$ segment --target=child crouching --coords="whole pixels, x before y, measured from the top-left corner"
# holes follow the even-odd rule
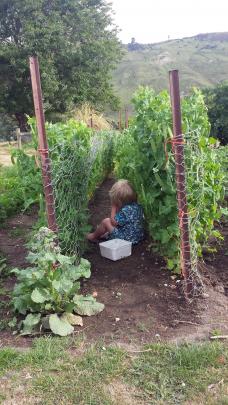
[[[128,180],[119,180],[114,184],[109,193],[111,204],[111,218],[105,218],[97,228],[96,231],[87,235],[87,239],[90,241],[95,241],[101,238],[113,239],[117,238],[132,242],[134,244],[136,244],[143,240],[144,236],[144,230],[143,225],[144,219],[142,207],[137,202],[137,196]]]

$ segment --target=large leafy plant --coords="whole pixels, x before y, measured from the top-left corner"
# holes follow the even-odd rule
[[[90,264],[86,259],[81,259],[79,264],[75,264],[76,256],[71,257],[63,255],[56,241],[56,236],[53,232],[46,228],[41,228],[38,233],[34,236],[30,244],[30,251],[27,257],[28,262],[33,266],[25,269],[13,269],[12,272],[17,276],[17,282],[13,291],[13,296],[12,301],[15,312],[26,317],[18,323],[23,334],[29,334],[41,328],[51,329],[53,333],[64,336],[72,333],[74,329],[72,324],[81,324],[82,320],[74,315],[93,315],[103,310],[104,305],[97,302],[93,296],[84,296],[80,294],[80,285],[79,278],[90,278]]]
[[[169,94],[165,91],[158,94],[147,88],[141,88],[135,96],[134,100],[136,115],[128,131],[118,137],[115,150],[115,171],[118,178],[127,178],[133,183],[144,209],[148,232],[152,240],[153,247],[165,257],[169,268],[179,270],[179,254],[180,238],[178,222],[174,158],[171,145],[172,137],[172,121]],[[202,255],[202,247],[207,241],[211,235],[220,237],[218,231],[214,229],[215,221],[219,220],[222,214],[221,203],[224,197],[224,174],[220,163],[217,158],[216,145],[216,140],[209,137],[210,127],[207,116],[207,112],[202,95],[198,90],[194,90],[190,96],[182,100],[183,126],[185,141],[184,149],[185,153],[188,207],[190,222],[190,231],[192,250],[195,255]]]

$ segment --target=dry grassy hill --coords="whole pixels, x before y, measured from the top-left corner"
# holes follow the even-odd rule
[[[228,80],[228,33],[211,33],[209,34],[200,34],[194,37],[172,40],[155,44],[139,45],[139,50],[129,51],[127,46],[125,46],[125,55],[114,74],[114,85],[117,92],[121,98],[123,104],[129,104],[133,94],[139,85],[148,85],[152,87],[156,90],[161,90],[168,87],[168,71],[171,69],[180,69],[181,90],[186,93],[190,87],[194,86],[203,87],[211,86],[221,81]]]

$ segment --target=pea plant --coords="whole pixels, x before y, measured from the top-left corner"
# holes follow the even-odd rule
[[[89,215],[88,210],[88,204],[89,200],[93,195],[97,187],[111,170],[112,165],[113,141],[113,133],[109,131],[94,132],[83,123],[71,119],[66,122],[53,124],[49,123],[46,124],[46,129],[49,147],[49,153],[51,161],[51,174],[55,200],[55,205],[58,228],[58,234],[62,249],[67,253],[71,254],[75,254],[80,258],[84,252],[85,246],[85,235],[89,230],[88,219]],[[32,129],[34,144],[35,148],[38,147],[37,133],[34,119],[30,119],[29,123]],[[42,197],[41,202],[40,216],[45,219],[44,212],[45,205]],[[43,198],[42,188],[41,186],[41,193]]]
[[[126,178],[130,180],[138,193],[139,199],[144,209],[148,231],[153,249],[163,255],[166,259],[168,268],[179,271],[179,246],[180,237],[179,233],[176,191],[174,158],[171,145],[172,136],[172,127],[170,99],[166,91],[156,94],[153,90],[146,88],[140,88],[133,99],[136,114],[129,129],[117,138],[115,146],[115,155],[114,159],[116,176],[120,178]],[[219,233],[214,230],[215,222],[222,216],[221,202],[224,196],[224,177],[221,165],[216,158],[216,141],[209,137],[209,126],[207,114],[202,95],[195,89],[190,96],[182,101],[183,123],[183,129],[185,133],[185,156],[187,176],[187,194],[191,227],[191,241],[200,256],[203,246],[211,235],[219,237]]]

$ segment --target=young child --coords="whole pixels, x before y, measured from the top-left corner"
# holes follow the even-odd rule
[[[105,237],[108,239],[113,239],[117,238],[126,240],[136,244],[144,239],[143,219],[144,220],[142,207],[137,202],[137,196],[128,180],[119,180],[114,184],[109,193],[111,201],[111,217],[104,219],[93,233],[86,234],[89,241],[95,241],[100,238]]]

